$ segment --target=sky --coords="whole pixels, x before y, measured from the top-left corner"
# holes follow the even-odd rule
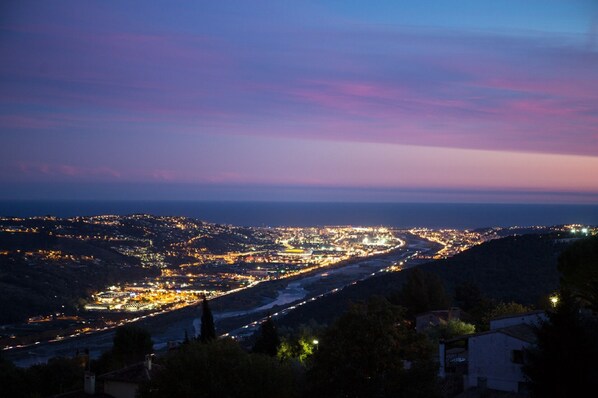
[[[412,202],[571,203],[598,204],[598,2],[593,0],[307,1],[3,1],[0,5],[0,183],[0,200],[90,199],[113,200],[239,200]]]

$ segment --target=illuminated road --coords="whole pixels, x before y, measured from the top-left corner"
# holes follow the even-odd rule
[[[421,240],[409,241],[408,247],[378,258],[365,258],[337,268],[322,270],[293,278],[278,291],[276,297],[267,302],[262,302],[259,306],[241,311],[216,311],[217,306],[212,306],[218,331],[224,335],[239,337],[251,334],[263,319],[268,310],[276,311],[271,316],[278,317],[310,301],[314,301],[323,296],[336,293],[346,287],[377,274],[398,263],[407,261],[405,268],[419,262],[409,259],[423,252],[431,251],[431,245]],[[111,347],[114,330],[107,330],[102,332],[51,343],[44,343],[25,349],[21,349],[6,356],[18,366],[30,366],[36,363],[45,362],[50,358],[57,356],[73,356],[77,350],[89,349],[91,356],[96,357]],[[200,310],[187,308],[182,310],[181,314],[186,314],[172,321],[160,318],[169,314],[141,317],[142,326],[149,330],[155,343],[154,347],[156,351],[164,350],[170,342],[181,342],[186,332],[191,336],[196,335],[200,327],[199,320]],[[224,321],[230,326],[225,328],[218,324]]]

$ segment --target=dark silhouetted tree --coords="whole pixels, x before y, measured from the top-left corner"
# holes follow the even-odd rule
[[[468,316],[469,316],[468,321],[475,326],[477,331],[484,331],[488,329],[487,315],[495,308],[497,304],[495,300],[490,299],[483,295],[480,289],[476,283],[469,281],[467,281],[455,287],[455,304],[460,308],[467,312]]]
[[[298,396],[299,386],[295,379],[295,375],[290,365],[268,356],[247,353],[235,341],[228,339],[218,339],[209,344],[202,344],[195,342],[181,346],[180,350],[170,352],[161,360],[162,370],[151,381],[140,389],[140,397],[145,398],[223,398],[236,397],[279,398],[294,397]]]
[[[480,289],[478,285],[471,281],[467,281],[455,287],[455,304],[465,311],[469,312],[475,309],[484,298]]]
[[[437,366],[431,361],[433,349],[426,337],[418,334],[404,326],[401,308],[391,304],[383,298],[373,298],[364,305],[355,305],[326,330],[312,358],[312,367],[307,373],[309,384],[309,396],[327,397],[434,397],[438,395],[436,379]],[[409,370],[405,365],[405,361],[410,361]]]
[[[150,334],[147,330],[135,325],[125,325],[116,329],[115,335],[113,341],[113,345],[112,352],[116,360],[125,364],[129,364],[142,361],[144,359],[145,355],[153,352],[153,342]]]
[[[277,355],[278,349],[280,345],[280,339],[277,332],[276,328],[271,316],[268,316],[266,320],[262,322],[257,339],[253,347],[252,351],[256,353],[262,353],[273,357]]]
[[[575,299],[579,300],[582,307],[590,308],[594,312],[598,312],[598,236],[593,236],[576,242],[564,251],[559,258],[558,269],[561,274],[561,288],[567,289]]]
[[[451,300],[447,295],[440,277],[436,274],[423,271],[417,268],[411,270],[407,281],[397,293],[391,297],[391,301],[404,307],[407,309],[407,317],[412,318],[418,314],[432,310],[445,309],[450,305]]]
[[[208,303],[207,297],[203,296],[202,307],[201,326],[200,335],[200,341],[204,343],[214,340],[216,337],[215,327],[212,313]]]
[[[27,381],[26,372],[24,369],[18,368],[11,362],[3,358],[0,351],[0,396],[13,397],[18,397],[35,396],[32,392],[32,385]]]
[[[554,312],[548,312],[548,320],[536,328],[537,342],[536,348],[528,350],[527,355],[528,360],[524,368],[524,372],[530,381],[532,397],[553,398],[580,397],[592,395],[591,391],[598,391],[598,334],[598,322],[595,317],[580,314],[578,303],[567,293],[561,293],[561,299]]]

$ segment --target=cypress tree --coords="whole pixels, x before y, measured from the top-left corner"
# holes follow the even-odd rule
[[[201,327],[200,334],[200,341],[204,343],[214,340],[216,337],[215,327],[212,313],[209,307],[207,299],[204,294],[202,305]]]
[[[266,354],[273,357],[277,355],[278,349],[280,345],[280,340],[276,328],[272,319],[270,315],[268,315],[267,319],[261,324],[258,338],[255,343],[253,348],[253,352]]]

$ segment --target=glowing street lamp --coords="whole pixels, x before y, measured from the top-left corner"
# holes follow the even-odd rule
[[[559,299],[558,295],[555,294],[551,296],[550,295],[549,299],[553,307],[556,307],[558,303]]]

